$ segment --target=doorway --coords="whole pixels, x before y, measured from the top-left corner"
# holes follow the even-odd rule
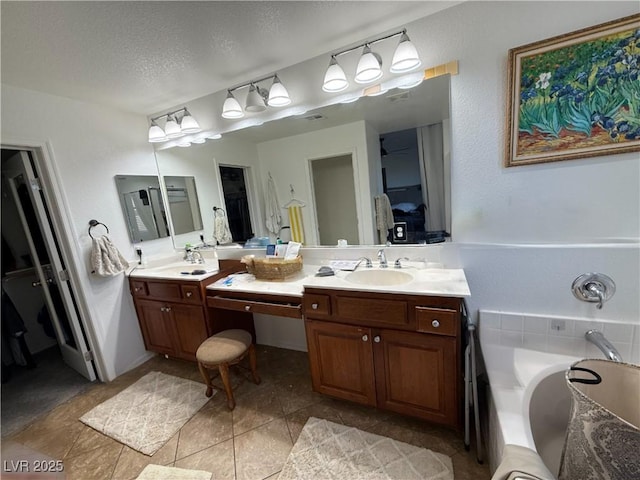
[[[241,167],[227,166],[220,165],[219,168],[226,212],[230,231],[234,242],[242,244],[254,236],[249,205],[250,201],[247,190],[247,181],[245,169]]]
[[[360,244],[354,182],[354,173],[351,153],[333,157],[311,160],[310,165],[318,230],[319,245],[336,245],[339,239],[346,239],[349,244],[354,245]]]
[[[2,435],[18,428],[31,419],[74,395],[96,378],[95,368],[88,354],[87,341],[81,326],[76,296],[68,279],[65,263],[59,249],[60,242],[54,232],[51,217],[32,151],[2,148],[1,164],[2,182],[2,210],[1,225],[2,247],[1,267],[2,283]],[[33,401],[24,402],[25,395]]]

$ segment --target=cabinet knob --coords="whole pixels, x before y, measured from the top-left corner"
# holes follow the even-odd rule
[[[381,337],[377,335],[373,337],[375,338],[373,339],[375,343],[380,343],[381,339]]]
[[[249,305],[247,305],[244,307],[245,311],[249,311],[251,310],[251,306]]]
[[[313,310],[317,310],[319,305],[317,304],[319,303],[313,303],[311,306],[311,307]]]
[[[166,310],[166,307],[160,307],[160,311],[163,312],[167,311]]]
[[[171,310],[171,307],[166,307],[165,311],[168,312],[172,311]]]
[[[365,342],[368,341],[368,334],[367,336],[366,334],[362,336],[362,340]]]
[[[191,291],[187,292],[186,293],[186,297],[188,297],[188,298],[192,296],[193,294],[193,292],[189,292]]]
[[[140,291],[140,287],[135,287],[134,290],[135,292],[139,292]]]
[[[434,328],[438,328],[440,326],[440,322],[438,320],[434,319],[431,323]]]

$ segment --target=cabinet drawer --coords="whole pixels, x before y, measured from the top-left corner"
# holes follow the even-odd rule
[[[201,298],[199,285],[186,285],[181,285],[182,299],[187,302],[197,304],[201,304],[202,300]]]
[[[155,298],[159,298],[165,300],[179,300],[182,298],[180,284],[176,283],[147,282],[148,295]]]
[[[407,302],[403,300],[385,299],[379,299],[367,297],[360,298],[360,297],[338,295],[335,297],[337,313],[336,314],[341,321],[371,326],[407,327],[409,323]]]
[[[303,303],[305,315],[319,315],[326,316],[331,315],[331,307],[330,296],[326,295],[312,294],[305,294],[304,296]]]
[[[207,305],[210,307],[247,312],[248,313],[258,313],[279,316],[294,318],[301,318],[301,307],[300,303],[289,303],[263,302],[252,300],[247,300],[239,298],[231,298],[219,296],[207,297]]]
[[[459,322],[457,311],[453,310],[428,307],[421,307],[417,306],[415,309],[417,324],[417,331],[450,336],[456,336],[458,331],[458,327],[457,323]]]
[[[131,280],[131,291],[134,296],[139,297],[143,297],[148,295],[148,292],[146,282],[142,281]]]

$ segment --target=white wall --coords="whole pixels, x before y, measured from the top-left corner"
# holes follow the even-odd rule
[[[2,85],[2,144],[33,145],[49,144],[51,159],[59,177],[64,197],[61,201],[71,224],[69,234],[73,241],[71,247],[77,283],[89,314],[84,320],[95,335],[98,350],[104,361],[104,379],[111,379],[147,358],[127,282],[123,275],[111,278],[95,278],[91,276],[89,263],[90,239],[87,233],[89,219],[98,219],[110,228],[110,237],[126,258],[133,259],[135,255],[127,230],[118,198],[114,178],[115,174],[157,175],[153,150],[146,141],[147,123],[145,118],[103,107]],[[146,251],[157,252],[171,247],[171,238],[166,238],[146,243]]]

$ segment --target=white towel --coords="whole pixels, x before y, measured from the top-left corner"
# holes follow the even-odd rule
[[[544,464],[538,453],[528,448],[516,445],[509,444],[504,447],[501,463],[496,470],[491,480],[514,480],[518,479],[527,480],[554,480],[555,478]]]
[[[227,244],[232,242],[232,236],[228,224],[226,215],[215,215],[214,222],[214,230],[213,234],[216,241],[219,245]]]
[[[280,206],[277,196],[276,187],[273,178],[269,175],[267,186],[266,199],[266,204],[265,208],[266,212],[266,224],[267,230],[275,235],[279,234],[282,221]]]
[[[91,260],[92,274],[105,277],[114,276],[123,272],[130,265],[107,236],[105,235],[92,240]]]
[[[389,197],[385,194],[374,197],[376,220],[376,227],[379,232],[379,240],[382,245],[387,241],[388,234],[388,230],[394,228],[394,219]]]

